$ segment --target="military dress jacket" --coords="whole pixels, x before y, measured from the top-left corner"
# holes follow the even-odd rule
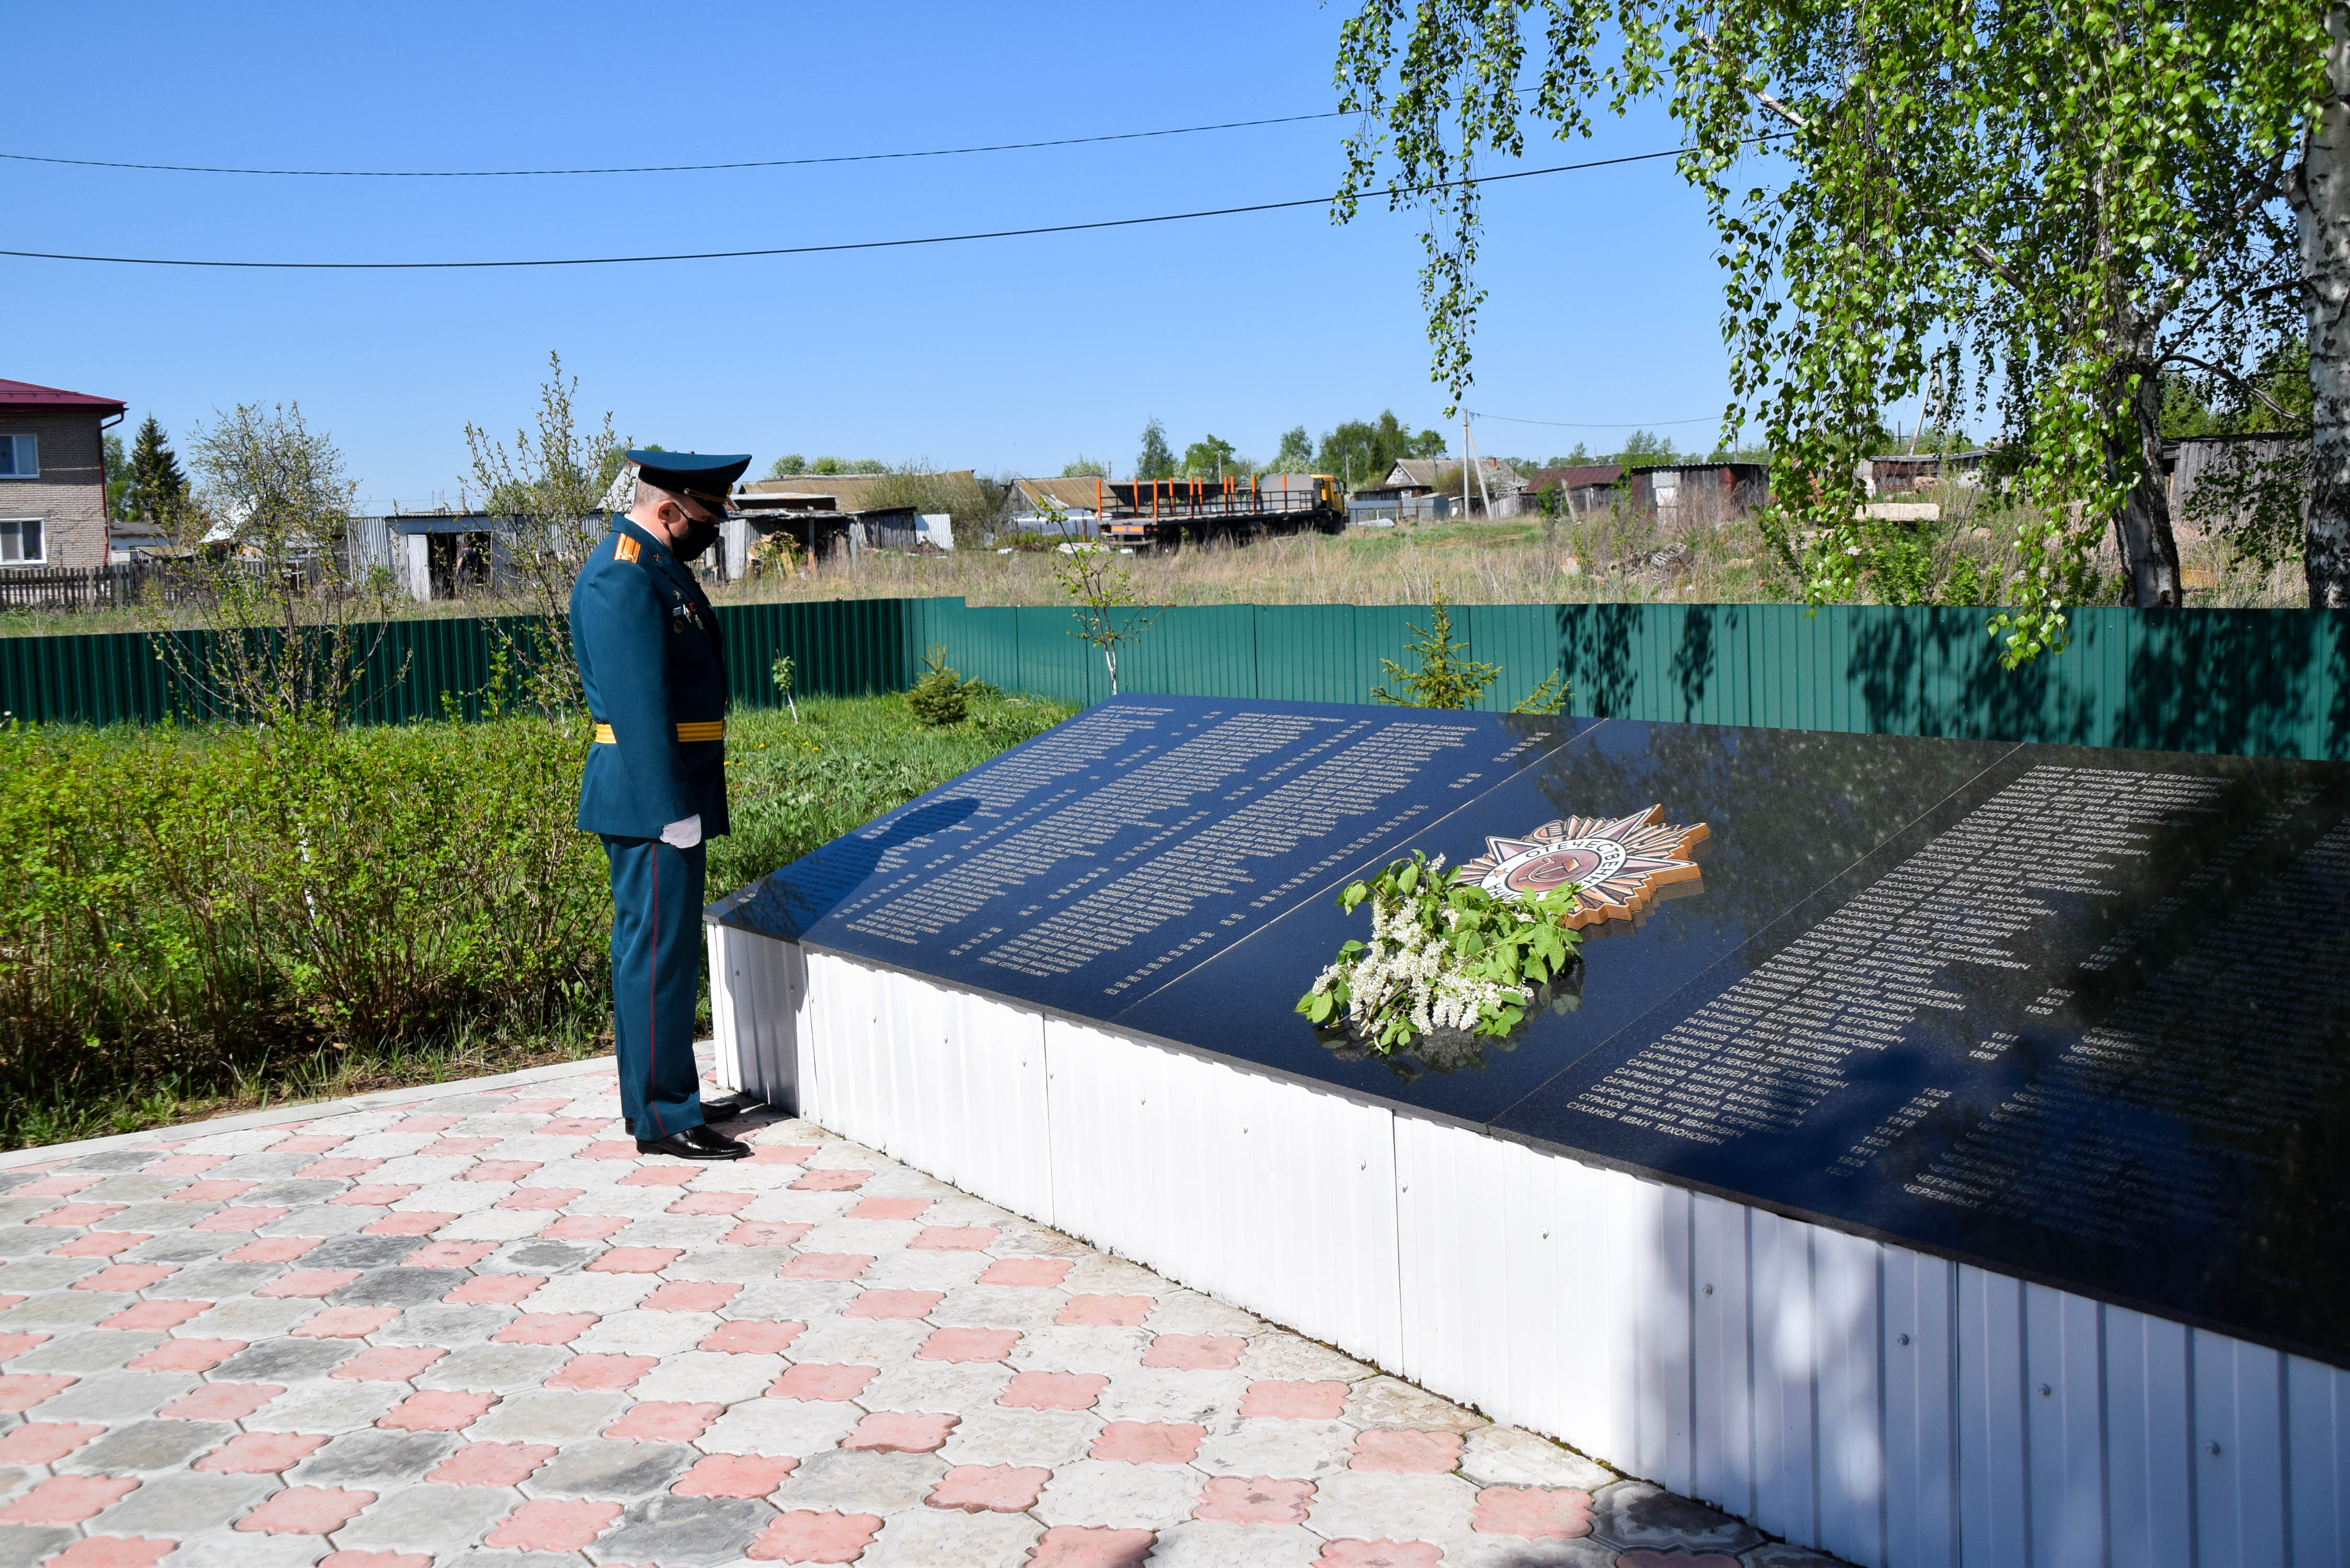
[[[728,832],[723,732],[726,691],[722,633],[707,597],[665,544],[623,516],[614,515],[612,531],[594,547],[575,583],[570,602],[570,634],[598,742],[589,748],[580,787],[577,826],[588,831],[621,837],[655,838],[666,826],[699,815],[704,838]]]

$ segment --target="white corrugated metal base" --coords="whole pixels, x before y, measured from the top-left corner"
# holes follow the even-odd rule
[[[836,955],[713,926],[710,937],[720,1076],[947,1181],[1521,1426],[1869,1568],[1925,1565],[2265,1568],[2350,1563],[2350,1373],[2050,1288],[1353,1100]]]

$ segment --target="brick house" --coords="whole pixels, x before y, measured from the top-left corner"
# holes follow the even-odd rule
[[[0,378],[0,571],[28,567],[92,568],[108,565],[109,546],[102,431],[123,418],[125,404],[116,400]]]

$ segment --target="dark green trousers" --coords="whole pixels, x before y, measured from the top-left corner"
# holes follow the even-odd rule
[[[617,1068],[623,1112],[639,1139],[657,1139],[704,1123],[692,1041],[702,961],[706,845],[681,851],[660,840],[602,836],[609,864],[614,911],[611,947]]]

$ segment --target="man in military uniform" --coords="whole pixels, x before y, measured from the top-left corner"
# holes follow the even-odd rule
[[[576,581],[569,607],[573,643],[595,732],[581,783],[577,826],[600,836],[607,850],[615,912],[611,942],[617,1061],[622,1106],[639,1151],[706,1161],[743,1158],[750,1147],[706,1126],[691,1044],[701,961],[706,838],[728,832],[723,744],[726,691],[722,637],[712,607],[686,566],[716,540],[728,493],[750,458],[630,450],[637,478],[632,507],[593,550]]]

